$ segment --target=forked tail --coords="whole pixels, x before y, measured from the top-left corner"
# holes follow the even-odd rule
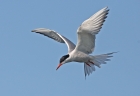
[[[98,68],[102,67],[99,65],[104,64],[106,64],[106,61],[110,61],[110,59],[109,58],[114,56],[110,56],[114,53],[118,53],[117,52],[113,52],[111,53],[110,53],[98,55],[93,56],[93,60],[86,63],[84,63],[84,67],[85,77],[88,75],[90,75],[94,70],[95,72],[95,66],[100,67]]]

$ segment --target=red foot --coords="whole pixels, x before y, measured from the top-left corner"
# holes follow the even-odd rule
[[[95,64],[89,60],[88,62],[91,62],[89,63]]]
[[[89,67],[91,67],[90,64],[86,63]]]

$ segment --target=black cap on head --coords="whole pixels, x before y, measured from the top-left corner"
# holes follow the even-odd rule
[[[61,63],[69,57],[69,54],[68,54],[66,55],[65,55],[60,58],[60,63]]]

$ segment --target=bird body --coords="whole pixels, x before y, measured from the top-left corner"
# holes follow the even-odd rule
[[[96,36],[102,27],[103,24],[107,16],[109,10],[105,7],[93,15],[88,19],[83,22],[77,30],[78,40],[76,45],[68,39],[65,37],[61,35],[53,30],[48,29],[44,28],[38,28],[31,31],[34,32],[42,34],[57,41],[61,43],[65,43],[67,45],[68,49],[68,54],[61,57],[60,62],[60,63],[57,68],[57,70],[60,66],[69,62],[75,62],[84,63],[84,68],[85,76],[88,75],[90,75],[94,70],[95,72],[95,66],[96,66],[100,68],[101,63],[102,64],[106,64],[106,60],[107,61],[111,60],[109,59],[114,52],[105,54],[97,55],[94,56],[90,55],[94,50],[95,46],[95,40]]]
[[[86,54],[83,52],[77,50],[73,50],[69,55],[71,56],[67,59],[70,59],[70,61],[79,62],[87,62],[88,60],[92,59],[92,58],[90,55]],[[76,54],[76,55],[75,56],[75,54]]]

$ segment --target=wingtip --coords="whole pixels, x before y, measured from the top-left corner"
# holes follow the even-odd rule
[[[110,9],[109,10],[108,6],[104,7],[103,10],[105,10],[109,11]]]
[[[35,30],[31,30],[31,32],[35,32]]]
[[[103,9],[108,9],[108,6],[107,6]]]
[[[120,51],[115,51],[117,52],[112,52],[112,54],[117,53]]]

